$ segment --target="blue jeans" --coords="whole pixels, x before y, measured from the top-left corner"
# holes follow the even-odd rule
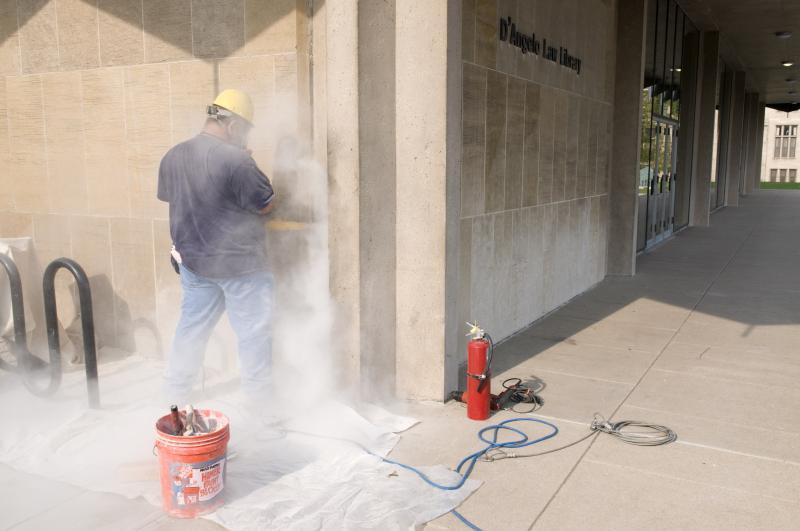
[[[259,395],[268,391],[271,375],[272,355],[271,351],[273,295],[273,278],[270,272],[262,271],[238,277],[219,279],[211,279],[199,276],[181,264],[180,271],[182,291],[181,315],[175,334],[165,376],[165,386],[168,397],[181,403],[187,398],[202,366],[205,350],[210,336],[222,313],[227,309],[229,321],[238,339],[238,350],[240,361],[242,390],[249,395]]]

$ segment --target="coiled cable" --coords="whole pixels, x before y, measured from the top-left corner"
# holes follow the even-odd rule
[[[508,400],[511,405],[507,405],[501,404],[501,408],[511,411],[518,414],[529,414],[534,412],[541,408],[543,403],[542,399],[536,393],[537,390],[531,385],[523,382],[522,378],[513,377],[505,380],[502,383],[503,388],[509,393]],[[520,409],[520,404],[530,404],[526,409]]]
[[[483,462],[490,462],[512,458],[523,458],[540,456],[557,452],[576,445],[600,433],[606,433],[626,443],[639,446],[657,446],[667,444],[677,440],[677,434],[671,429],[665,426],[640,421],[626,420],[612,423],[596,412],[589,427],[591,431],[578,439],[567,444],[540,452],[520,454],[509,451],[501,447],[491,448],[480,457]],[[640,428],[642,431],[632,431],[625,428]]]
[[[671,443],[678,439],[675,432],[666,426],[639,421],[627,420],[612,423],[596,413],[591,424],[591,430],[609,434],[621,440],[626,443],[641,446],[656,446]],[[638,430],[632,430],[629,428],[638,428]]]

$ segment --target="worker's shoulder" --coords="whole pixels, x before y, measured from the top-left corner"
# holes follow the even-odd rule
[[[220,165],[226,168],[231,172],[248,160],[250,156],[248,152],[240,147],[218,139],[215,139],[212,144],[208,146],[208,160],[210,164],[216,165]]]
[[[223,141],[220,141],[212,147],[211,151],[216,156],[236,166],[249,159],[250,157],[249,153],[240,147],[234,145]]]
[[[175,165],[182,168],[186,166],[186,161],[190,161],[195,165],[203,165],[209,170],[215,173],[222,172],[232,172],[251,158],[248,152],[239,147],[224,141],[212,135],[201,133],[172,147],[164,156],[162,160],[162,168],[165,164],[169,167]]]
[[[165,154],[162,160],[169,160],[187,152],[195,152],[202,148],[202,144],[205,143],[200,134],[172,146]]]

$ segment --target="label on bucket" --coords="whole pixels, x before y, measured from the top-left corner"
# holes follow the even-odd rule
[[[186,464],[180,463],[172,463],[170,467],[173,501],[175,506],[187,506],[211,500],[223,490],[224,482],[224,472],[226,457],[224,456],[213,460],[201,463]]]

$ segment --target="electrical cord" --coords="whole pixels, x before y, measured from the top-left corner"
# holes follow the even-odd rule
[[[515,404],[510,407],[504,407],[502,408],[519,414],[530,414],[541,408],[543,403],[541,398],[535,394],[536,390],[529,385],[523,383],[522,379],[517,377],[505,379],[502,383],[503,388],[509,391],[508,401]],[[522,410],[518,409],[518,404],[531,404],[529,409]]]

